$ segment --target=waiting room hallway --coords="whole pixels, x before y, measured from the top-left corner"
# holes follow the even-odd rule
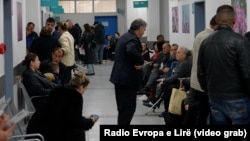
[[[88,116],[92,114],[98,114],[100,117],[96,124],[95,124],[93,128],[86,132],[86,135],[87,141],[100,141],[100,137],[99,139],[100,134],[99,125],[111,125],[109,124],[116,125],[117,123],[117,109],[116,105],[115,96],[114,86],[109,80],[110,75],[113,64],[113,62],[109,61],[104,61],[103,64],[99,65],[99,64],[94,66],[95,68],[95,75],[91,76],[89,76],[90,82],[90,83],[84,95],[83,96],[84,100],[83,109],[83,115],[87,117]],[[163,110],[163,105],[160,106],[160,109],[156,109],[155,112],[152,112],[147,115],[145,115],[145,113],[148,109],[148,107],[143,106],[141,100],[137,100],[137,107],[136,112],[132,121],[131,124],[136,125],[164,125],[164,119],[158,116]]]

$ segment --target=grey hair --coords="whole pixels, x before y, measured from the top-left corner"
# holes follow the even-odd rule
[[[192,54],[190,50],[186,47],[185,46],[180,46],[179,49],[183,51],[183,54],[184,52],[187,56],[191,56]]]
[[[141,27],[146,27],[147,25],[147,24],[143,19],[139,18],[137,19],[136,19],[131,23],[130,30],[134,30],[134,31],[140,28]]]

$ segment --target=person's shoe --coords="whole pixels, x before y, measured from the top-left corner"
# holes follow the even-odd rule
[[[159,117],[163,117],[168,113],[165,111],[163,112],[159,115]]]
[[[95,75],[95,73],[86,73],[87,76]]]
[[[144,106],[151,107],[153,106],[153,104],[150,100],[149,102],[145,103],[147,102],[143,103]]]
[[[141,89],[140,92],[140,93],[147,94],[149,93],[150,89],[151,88],[145,87]]]
[[[150,99],[148,98],[144,100],[143,99],[143,103],[146,103],[150,102]]]
[[[143,96],[139,96],[138,99],[138,100],[142,100],[143,101],[149,98],[145,95],[141,95]]]

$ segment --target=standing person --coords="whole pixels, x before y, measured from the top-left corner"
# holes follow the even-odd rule
[[[55,21],[53,17],[48,17],[50,18],[47,18],[45,27],[49,30],[51,35],[54,39],[59,40],[60,36],[60,33],[56,30],[55,29]]]
[[[59,25],[58,29],[61,34],[59,41],[61,45],[61,49],[63,50],[64,54],[63,58],[62,58],[61,62],[66,65],[67,69],[66,75],[69,80],[71,79],[71,73],[75,66],[75,56],[74,43],[74,39],[72,35],[68,32],[68,26],[67,22],[61,22],[63,23]]]
[[[10,138],[13,133],[15,126],[15,125],[13,122],[6,130],[6,125],[8,121],[10,118],[10,116],[5,114],[1,114],[3,115],[0,115],[0,141],[9,141]]]
[[[192,98],[192,101],[196,101],[198,102],[200,106],[198,106],[197,125],[203,125],[207,124],[207,118],[209,114],[209,106],[208,97],[205,91],[201,89],[200,85],[197,78],[197,61],[199,49],[201,44],[203,40],[213,33],[217,26],[216,24],[215,17],[217,16],[213,16],[210,21],[210,26],[205,28],[205,29],[196,36],[193,46],[193,59],[190,82],[191,89],[190,92],[191,94],[188,95],[188,98],[190,95],[190,101],[186,100],[184,106],[185,104],[185,110],[188,111],[190,104],[194,102],[190,102]]]
[[[30,48],[32,43],[38,36],[38,34],[34,31],[35,25],[33,22],[28,22],[26,28],[26,53],[29,53]]]
[[[96,44],[95,50],[96,56],[96,63],[102,64],[103,58],[103,49],[105,42],[105,29],[103,25],[97,21],[95,21],[93,25],[94,25],[94,33],[95,37],[94,40]]]
[[[89,80],[85,74],[81,71],[77,71],[74,76],[70,81],[69,85],[64,85],[66,86],[56,88],[53,90],[51,92],[48,99],[48,104],[42,109],[36,111],[30,120],[28,124],[27,131],[28,134],[33,133],[39,133],[43,135],[46,141],[86,141],[85,135],[85,131],[91,129],[95,123],[98,119],[90,117],[84,117],[82,111],[83,113],[83,95],[89,83]]]
[[[79,61],[79,49],[78,49],[80,45],[80,40],[81,36],[80,32],[82,32],[77,28],[79,27],[74,26],[72,21],[69,19],[66,20],[68,28],[68,32],[73,36],[74,40],[74,45],[75,57],[75,61]]]
[[[203,41],[200,47],[198,58],[198,80],[200,84],[202,89],[208,93],[211,111],[212,120],[213,124],[218,125],[250,125],[250,101],[249,97],[250,91],[249,87],[250,85],[250,70],[249,66],[250,61],[249,57],[250,57],[249,43],[246,38],[239,34],[233,31],[233,27],[236,19],[234,10],[232,6],[228,5],[223,5],[217,8],[216,17],[216,22],[218,25],[214,33],[213,33],[207,38]]]
[[[144,20],[140,19],[135,19],[131,24],[130,28],[128,32],[121,36],[117,43],[118,48],[116,50],[116,54],[113,67],[111,74],[110,80],[115,86],[115,90],[116,100],[118,112],[118,125],[129,125],[133,117],[134,113],[136,109],[136,103],[137,91],[143,76],[142,66],[144,61],[142,54],[142,48],[141,44],[140,39],[143,35],[146,29],[147,24]]]
[[[57,40],[51,36],[51,32],[50,31],[47,27],[43,27],[40,32],[39,37],[35,39],[31,45],[30,50],[31,53],[36,53],[38,55],[39,59],[41,62],[45,60],[50,59],[52,50],[56,48],[61,46],[58,40]]]
[[[113,62],[114,59],[116,47],[116,44],[120,37],[120,33],[119,32],[115,32],[114,37],[114,42],[112,47],[111,48],[111,59]]]
[[[95,61],[95,55],[93,39],[94,39],[94,34],[89,24],[84,24],[84,32],[81,39],[81,46],[85,49],[84,62],[85,63],[87,68],[87,72],[86,75],[95,75],[94,65]]]

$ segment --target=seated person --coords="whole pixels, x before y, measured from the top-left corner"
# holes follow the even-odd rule
[[[83,116],[83,99],[82,95],[83,95],[89,83],[89,80],[85,74],[81,71],[77,71],[74,77],[70,81],[69,85],[64,85],[63,87],[59,87],[52,90],[49,96],[48,104],[42,109],[36,111],[30,120],[27,127],[27,134],[34,133],[39,133],[43,135],[46,141],[85,141],[85,131],[91,129],[95,123],[98,119],[90,117],[92,116],[86,117]]]
[[[187,114],[182,111],[184,111],[182,107],[181,111],[181,115],[177,115],[170,112],[163,112],[162,114],[162,118],[163,116],[166,125],[180,125],[184,122],[183,121],[187,122],[188,121],[193,122],[187,118],[191,117],[190,116],[186,116]],[[185,91],[187,95],[189,94],[190,86],[190,78],[184,78],[179,80],[179,90]],[[191,125],[192,125],[192,123],[188,124]],[[183,107],[183,103],[182,101],[182,105]],[[193,114],[192,116],[194,116]]]
[[[176,58],[178,62],[178,63],[174,70],[173,71],[173,75],[172,75],[169,77],[167,77],[158,84],[156,90],[157,88],[156,92],[158,97],[157,97],[151,101],[142,104],[149,107],[151,107],[159,98],[163,98],[161,99],[164,100],[164,105],[165,111],[168,111],[168,107],[171,94],[172,90],[172,88],[179,88],[179,82],[178,78],[183,78],[190,77],[191,74],[192,60],[191,52],[185,47],[180,47],[177,49]],[[164,94],[162,95],[161,93],[163,92]]]
[[[31,98],[35,96],[45,96],[49,94],[49,93],[56,85],[48,80],[45,76],[45,75],[41,73],[38,69],[40,65],[40,62],[38,57],[37,54],[33,53],[28,53],[23,61],[23,65],[27,66],[26,67],[26,69],[23,73],[22,77],[22,81],[28,93]],[[36,98],[36,100],[32,101],[36,109],[40,108],[41,106],[45,105],[46,101],[46,99],[41,98]]]
[[[64,54],[63,50],[60,48],[56,48],[52,51],[51,58],[51,59],[43,61],[42,63],[41,61],[41,64],[39,68],[40,71],[44,74],[51,71],[50,70],[49,64],[52,62],[58,63],[59,67],[59,78],[61,82],[62,86],[64,84],[68,84],[69,82],[69,76],[67,76],[72,74],[70,73],[71,74],[67,74],[66,67],[61,61]]]
[[[50,81],[54,83],[58,86],[61,86],[61,81],[59,77],[59,70],[60,72],[59,68],[59,64],[55,62],[51,62],[47,65],[49,65],[49,70],[48,72],[44,74]]]
[[[172,71],[176,66],[177,62],[176,57],[176,50],[178,49],[178,45],[177,44],[173,44],[171,47],[170,52],[170,57],[167,62],[164,62],[163,67],[158,69],[156,68],[152,70],[148,80],[145,87],[139,92],[144,93],[147,95],[149,92],[150,88],[153,89],[154,89],[155,84],[157,83],[157,79],[160,78],[170,77],[172,75]],[[165,50],[165,49],[168,44],[169,43],[165,43],[164,45],[163,43],[163,50]],[[153,95],[156,92],[152,91]],[[152,96],[153,98],[156,96]],[[147,100],[149,100],[148,98]]]

